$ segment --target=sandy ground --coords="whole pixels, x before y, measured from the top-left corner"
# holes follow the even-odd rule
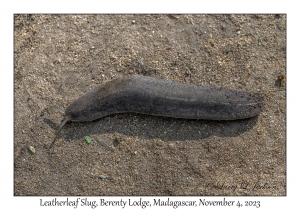
[[[277,79],[279,74],[286,75],[286,15],[180,15],[174,16],[161,14],[159,15],[15,15],[14,22],[14,195],[95,195],[277,195],[286,196],[286,96],[285,83]],[[150,116],[138,114],[115,114],[95,121],[82,123],[68,122],[59,135],[55,133],[63,118],[61,114],[53,111],[52,107],[66,108],[71,102],[88,90],[104,82],[125,75],[144,75],[200,85],[213,85],[259,93],[265,97],[265,105],[261,114],[255,118],[233,121],[223,121],[189,120]],[[84,136],[90,136],[92,140],[91,144],[86,143]],[[36,151],[33,155],[28,146],[33,146]]]

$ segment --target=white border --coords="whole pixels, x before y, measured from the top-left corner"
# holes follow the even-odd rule
[[[299,17],[297,7],[296,1],[265,1],[261,0],[243,1],[239,0],[231,1],[217,0],[219,1],[193,1],[189,0],[179,1],[159,1],[155,0],[147,1],[100,1],[102,0],[94,1],[59,1],[55,0],[49,1],[37,1],[28,0],[24,1],[12,1],[1,3],[1,40],[1,67],[0,72],[1,84],[1,126],[2,136],[1,143],[2,145],[0,162],[1,166],[0,193],[0,205],[1,209],[41,209],[39,203],[41,198],[51,200],[52,197],[13,197],[13,131],[13,14],[16,13],[174,13],[241,13],[287,13],[287,57],[287,65],[288,69],[287,74],[288,103],[287,110],[288,127],[287,140],[287,197],[226,197],[230,200],[260,200],[262,204],[261,209],[269,209],[298,206],[299,204],[297,193],[300,189],[299,182],[299,162],[299,140],[297,137],[297,133],[299,117],[299,96],[300,86],[298,89],[296,84],[299,83],[300,76],[299,74],[300,70],[298,62],[299,58],[299,36]],[[205,197],[211,200],[219,200],[223,197]],[[184,199],[188,197],[171,197],[176,200]],[[115,201],[118,197],[105,197]],[[152,201],[153,197],[147,197],[145,199]],[[189,198],[193,200],[199,198],[193,197]],[[100,200],[97,196],[93,200]],[[109,209],[122,209],[120,207]],[[62,200],[65,197],[57,197]]]

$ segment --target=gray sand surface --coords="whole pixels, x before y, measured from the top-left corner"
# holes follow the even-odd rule
[[[157,15],[15,15],[14,20],[14,195],[80,195],[84,196],[113,195],[255,195],[286,195],[286,96],[285,83],[277,79],[279,74],[286,75],[286,15],[202,15],[179,15],[175,16],[161,14]],[[265,97],[264,109],[258,117],[234,121],[214,121],[177,119],[136,114],[115,114],[90,122],[68,122],[57,136],[56,131],[64,116],[53,111],[52,107],[66,108],[71,102],[88,90],[106,81],[126,75],[143,75],[199,85],[213,85],[259,93]],[[91,144],[86,143],[84,136],[90,136],[92,140]],[[33,155],[28,147],[33,146],[36,151]]]

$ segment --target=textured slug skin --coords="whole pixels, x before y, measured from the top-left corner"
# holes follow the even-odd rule
[[[257,94],[254,94],[217,87],[205,86],[199,86],[185,83],[181,83],[144,76],[131,76],[113,80],[105,83],[89,91],[70,104],[65,111],[66,121],[91,121],[113,113],[123,113],[128,112],[177,118],[194,119],[223,120],[232,120],[248,118],[260,114],[264,99]]]

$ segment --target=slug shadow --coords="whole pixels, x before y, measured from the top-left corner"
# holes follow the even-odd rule
[[[67,141],[74,140],[78,140],[83,138],[87,135],[115,134],[139,137],[148,139],[159,138],[165,141],[175,141],[198,140],[206,139],[211,136],[228,137],[232,137],[237,136],[253,128],[257,121],[258,117],[249,118],[240,120],[226,121],[200,120],[192,120],[161,117],[151,116],[139,114],[115,114],[90,122],[69,122],[63,127],[61,132],[57,134]],[[52,129],[57,130],[59,126],[48,119],[44,119],[44,122],[48,124]]]

